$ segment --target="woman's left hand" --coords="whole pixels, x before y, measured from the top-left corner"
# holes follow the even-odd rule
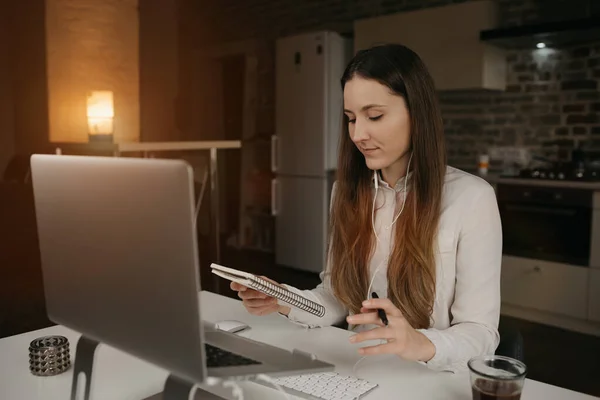
[[[347,322],[356,325],[378,325],[379,327],[353,335],[350,339],[350,343],[359,343],[369,340],[386,340],[387,343],[360,348],[359,353],[364,355],[395,354],[407,360],[420,361],[428,361],[435,356],[435,346],[426,336],[414,329],[403,316],[401,311],[387,298],[365,300],[360,313],[347,317]],[[377,309],[384,309],[388,320],[388,326],[384,325],[377,313]]]

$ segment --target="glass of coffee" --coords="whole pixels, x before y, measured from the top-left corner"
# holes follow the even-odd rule
[[[527,369],[526,365],[518,360],[507,357],[494,355],[489,355],[472,358],[468,363],[472,390],[473,400],[520,400]]]

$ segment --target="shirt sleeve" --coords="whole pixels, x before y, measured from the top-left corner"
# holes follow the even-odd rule
[[[501,222],[495,192],[489,185],[477,195],[473,196],[472,203],[465,207],[462,218],[462,225],[458,240],[456,267],[455,297],[450,312],[452,316],[451,325],[448,329],[424,329],[418,330],[429,338],[436,348],[435,356],[425,364],[435,370],[457,372],[466,370],[468,360],[479,355],[494,354],[499,342],[498,326],[500,313],[500,281],[502,254],[502,235]]]

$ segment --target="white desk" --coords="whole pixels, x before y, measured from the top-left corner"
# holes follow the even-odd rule
[[[202,291],[201,298],[203,319],[213,322],[223,319],[238,319],[247,323],[253,328],[242,335],[288,349],[296,348],[316,354],[319,358],[335,365],[340,374],[351,374],[354,363],[360,358],[354,349],[359,346],[348,343],[349,332],[335,328],[306,330],[277,316],[257,317],[248,315],[239,301]],[[357,369],[358,376],[380,385],[365,400],[412,399],[471,400],[469,375],[454,375],[446,373],[435,373],[418,364],[403,361],[393,356],[364,359]],[[4,400],[63,400],[69,398],[72,375],[72,369],[60,375],[52,377],[36,377],[28,371],[28,346],[30,341],[40,336],[52,334],[65,335],[69,340],[74,353],[79,334],[67,328],[57,326],[6,338],[0,340],[0,397]],[[92,387],[92,399],[131,400],[141,400],[162,390],[168,372],[106,345],[100,345],[96,354]],[[522,400],[574,400],[595,399],[593,397],[527,379]],[[246,382],[240,385],[244,390],[244,399],[284,399],[283,395],[275,390],[255,383]],[[222,394],[229,392],[221,389],[208,389]]]

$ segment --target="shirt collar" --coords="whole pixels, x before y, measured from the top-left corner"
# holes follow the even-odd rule
[[[400,191],[404,190],[404,186],[405,184],[404,182],[407,177],[408,179],[407,185],[407,189],[409,188],[411,183],[411,179],[413,175],[413,174],[412,170],[407,176],[402,177],[398,180],[394,186],[393,190],[396,192],[400,192]],[[378,181],[379,186],[388,189],[392,189],[390,185],[386,182],[383,179],[380,171],[378,170],[376,174],[373,175],[375,175],[372,179],[375,180],[375,176],[379,180]]]

